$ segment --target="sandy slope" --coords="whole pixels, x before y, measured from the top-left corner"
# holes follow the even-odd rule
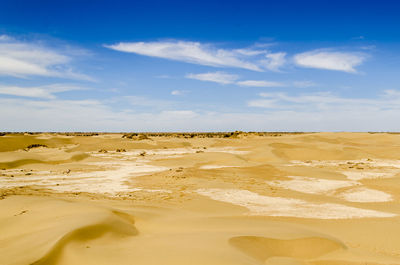
[[[319,133],[269,136],[241,135],[236,139],[155,137],[150,140],[123,139],[119,134],[91,136],[70,136],[50,134],[34,135],[9,135],[0,137],[0,264],[264,264],[354,265],[369,264],[400,264],[400,151],[400,134],[342,133]],[[30,144],[43,144],[47,147],[25,149]],[[123,148],[127,152],[115,152]]]

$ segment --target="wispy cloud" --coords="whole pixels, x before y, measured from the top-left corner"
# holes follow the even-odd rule
[[[259,100],[265,100],[254,111],[244,110],[225,112],[214,109],[213,111],[180,107],[175,104],[168,110],[163,109],[155,111],[152,107],[149,111],[138,110],[132,111],[119,110],[103,102],[91,99],[79,100],[42,100],[23,98],[0,98],[0,131],[102,131],[227,131],[235,130],[260,131],[400,131],[398,120],[400,113],[400,91],[389,90],[384,92],[376,99],[354,98],[348,98],[336,96],[330,93],[320,93],[293,95],[282,93],[275,93],[263,94]]]
[[[265,69],[276,70],[284,64],[285,53],[271,53],[263,49],[248,48],[238,49],[222,49],[210,44],[206,44],[198,42],[182,41],[157,41],[155,42],[123,42],[111,45],[105,45],[105,47],[118,51],[138,54],[148,56],[161,58],[214,67],[229,67],[246,69],[254,71],[264,71]]]
[[[342,71],[350,73],[357,73],[355,67],[361,65],[365,61],[366,57],[363,53],[347,52],[340,52],[324,50],[315,50],[312,51],[301,53],[294,56],[294,61],[297,65],[301,67],[322,69],[329,70]]]
[[[195,111],[188,109],[181,109],[161,110],[148,112],[142,111],[117,110],[104,102],[92,99],[78,100],[60,100],[56,99],[44,100],[35,100],[24,98],[0,98],[0,131],[8,131],[12,130],[19,131],[143,131],[147,130],[152,131],[176,131],[192,130],[196,128],[194,118],[198,115]]]
[[[23,42],[2,34],[0,41],[0,75],[19,77],[35,76],[54,77],[85,80],[92,80],[92,78],[86,75],[74,71],[70,66],[72,59],[71,57],[53,48],[32,42]]]
[[[287,52],[271,52],[268,46],[252,46],[239,49],[225,48],[220,48],[213,44],[187,41],[155,41],[153,42],[122,42],[110,45],[103,45],[107,48],[122,52],[133,53],[145,56],[161,58],[201,65],[224,68],[240,68],[249,70],[262,72],[267,70],[271,71],[280,72],[282,68],[290,62],[300,67],[340,71],[351,73],[356,73],[356,67],[362,64],[366,58],[366,54],[358,52],[350,52],[334,51],[330,49],[320,49],[296,54],[288,60]]]
[[[260,93],[261,99],[250,100],[247,105],[251,107],[272,108],[278,109],[303,110],[326,111],[328,110],[335,111],[355,110],[360,111],[364,110],[377,111],[384,109],[400,110],[400,91],[394,90],[385,90],[379,97],[374,99],[364,98],[348,98],[335,95],[330,92],[320,92],[314,93],[293,95],[291,96],[286,93],[281,92],[275,93]]]
[[[202,81],[206,81],[213,82],[221,84],[231,84],[235,82],[238,78],[238,76],[233,74],[228,74],[224,72],[218,72],[220,71],[216,72],[212,72],[197,74],[188,74],[187,73],[186,78],[194,79]]]
[[[265,55],[266,58],[260,61],[264,65],[264,67],[272,71],[279,71],[281,67],[282,67],[285,65],[286,61],[285,56],[286,58],[286,53],[282,52],[278,52],[280,53],[270,53]]]
[[[7,95],[24,97],[39,98],[48,99],[52,99],[56,98],[55,94],[68,91],[79,90],[83,90],[87,88],[85,88],[74,85],[68,84],[51,84],[53,85],[40,86],[30,87],[12,86],[0,85],[0,94]]]
[[[186,78],[194,79],[202,81],[213,82],[225,85],[228,84],[233,84],[246,87],[280,87],[285,86],[285,84],[280,82],[261,80],[249,80],[237,81],[239,78],[239,76],[234,74],[230,74],[223,72],[218,72],[211,72],[196,74],[191,73],[186,75]]]
[[[173,90],[172,92],[171,90],[171,95],[175,96],[179,96],[184,94],[186,91],[182,90]]]
[[[237,85],[241,86],[252,87],[281,87],[286,85],[284,84],[279,82],[260,80],[244,80],[246,81],[241,81],[237,82]]]

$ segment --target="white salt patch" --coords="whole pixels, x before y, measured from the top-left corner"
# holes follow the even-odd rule
[[[239,166],[235,166],[219,165],[203,165],[205,166],[201,166],[200,169],[215,169],[226,168],[233,167],[237,167]]]
[[[343,180],[333,180],[321,179],[306,177],[293,176],[289,176],[290,180],[286,180],[268,181],[267,183],[272,186],[277,187],[293,190],[305,193],[314,194],[322,194],[341,188],[353,186],[360,184],[358,182]]]
[[[200,150],[200,151],[207,152],[219,152],[223,153],[240,154],[245,154],[249,153],[248,151],[244,151],[236,150],[235,148],[231,147],[209,147],[211,148],[204,149],[184,148],[170,149],[150,150],[146,150],[146,154],[153,155],[178,155],[195,153]]]
[[[97,163],[101,165],[113,165],[111,169],[88,172],[80,172],[76,173],[72,172],[67,175],[44,175],[38,176],[34,175],[26,176],[0,178],[0,185],[5,188],[9,187],[28,186],[35,185],[53,189],[58,191],[79,192],[104,193],[115,194],[121,192],[127,192],[141,190],[137,188],[132,188],[125,184],[129,179],[129,177],[136,176],[145,175],[150,173],[168,170],[170,168],[139,164],[127,162],[109,162],[107,163]]]
[[[105,169],[88,172],[73,172],[63,175],[53,175],[49,172],[31,172],[35,175],[24,176],[6,177],[0,177],[0,187],[7,187],[30,186],[35,185],[59,191],[76,192],[82,192],[116,194],[122,192],[129,192],[144,189],[136,188],[131,188],[127,183],[130,179],[130,177],[168,170],[169,168],[165,167],[148,165],[147,163],[158,159],[169,157],[178,157],[187,154],[195,153],[200,149],[188,148],[179,148],[175,149],[138,150],[127,152],[118,152],[112,151],[105,153],[93,152],[89,152],[90,156],[98,157],[107,160],[102,162],[87,162],[86,165],[94,165]],[[239,151],[232,147],[225,147],[223,148],[209,148],[202,151],[207,152],[223,152],[237,154],[244,154],[248,151]],[[32,152],[44,152],[50,151],[47,149],[41,150],[33,149]],[[145,151],[145,156],[139,155]],[[153,192],[160,192],[158,189]],[[52,155],[54,158],[54,149]],[[61,153],[65,156],[64,152]]]
[[[303,200],[288,198],[275,197],[260,195],[247,190],[231,189],[198,189],[197,193],[215,200],[229,203],[245,207],[249,210],[251,215],[279,216],[305,218],[330,219],[344,219],[355,218],[378,217],[393,217],[397,214],[365,209],[357,208],[339,204],[329,203],[321,203],[323,204],[311,203]]]
[[[345,171],[340,173],[345,174],[347,178],[351,180],[371,179],[382,178],[389,178],[393,177],[393,174],[391,173],[384,173],[372,172],[368,172],[362,171],[364,172],[350,171]]]
[[[326,166],[337,166],[346,164],[349,165],[355,165],[359,164],[361,166],[365,165],[369,167],[374,167],[379,168],[383,167],[390,168],[400,168],[400,160],[382,159],[361,159],[357,160],[312,160],[306,161],[294,160],[290,161],[291,165],[297,165],[317,167]]]
[[[341,193],[339,196],[348,201],[355,202],[384,202],[391,201],[393,200],[391,195],[387,193],[380,191],[377,190],[362,187],[358,188],[352,189],[351,190]]]
[[[376,160],[378,161],[373,161],[369,162],[370,164],[375,166],[378,167],[385,167],[400,168],[400,160]]]
[[[245,151],[237,150],[232,147],[226,147],[216,148],[212,147],[206,149],[184,148],[164,149],[142,150],[137,150],[125,152],[120,152],[110,151],[106,153],[90,152],[91,155],[97,157],[111,158],[115,158],[116,156],[121,157],[131,157],[140,156],[141,153],[145,152],[145,156],[169,156],[167,157],[180,156],[186,154],[192,154],[198,151],[207,152],[218,152],[222,153],[241,154],[246,154],[250,151]]]
[[[249,151],[236,150],[235,148],[229,147],[222,147],[220,148],[211,148],[207,149],[209,153],[210,152],[219,152],[223,153],[238,154],[247,154],[251,152]]]

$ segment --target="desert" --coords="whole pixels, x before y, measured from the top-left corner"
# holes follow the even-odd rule
[[[400,264],[400,221],[399,191],[400,171],[400,134],[388,133],[234,133],[153,133],[133,134],[111,133],[4,133],[0,140],[0,265],[28,264],[254,264],[363,265]]]

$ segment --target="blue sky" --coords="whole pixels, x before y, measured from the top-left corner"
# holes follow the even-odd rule
[[[400,131],[400,4],[395,1],[303,1],[69,1],[40,1],[2,0],[0,6],[0,131],[225,131],[234,130],[257,131]]]

